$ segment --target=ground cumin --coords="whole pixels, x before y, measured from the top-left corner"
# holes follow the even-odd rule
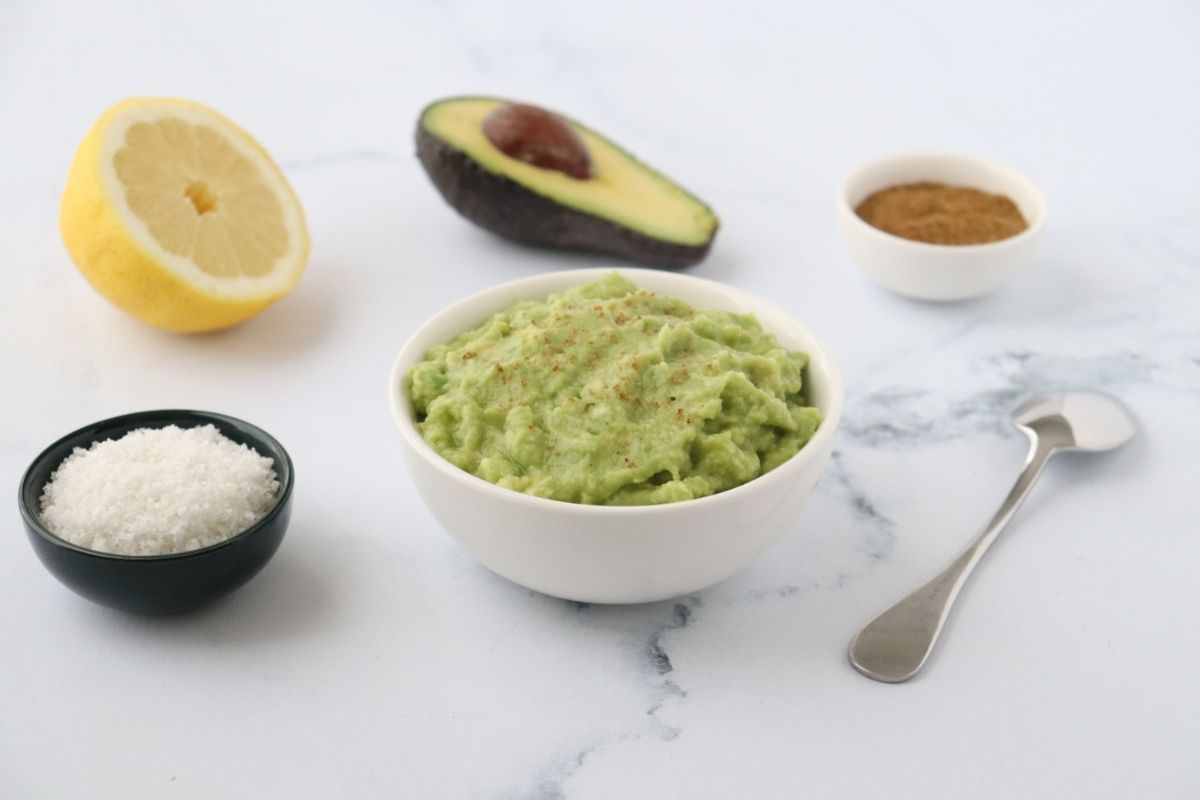
[[[1028,227],[1018,208],[1008,197],[986,193],[975,189],[930,182],[921,182],[894,186],[873,193],[855,208],[858,216],[876,228],[907,239],[936,244],[963,245],[989,243],[1014,236]]]

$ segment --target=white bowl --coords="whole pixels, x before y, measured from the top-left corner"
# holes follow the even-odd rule
[[[1046,201],[1037,186],[1025,176],[1003,165],[978,157],[948,153],[932,152],[891,155],[859,166],[844,180],[836,201],[839,227],[844,243],[857,263],[877,282],[896,293],[921,300],[950,301],[976,297],[998,288],[1029,263],[1047,215]],[[990,243],[975,245],[943,245],[912,241],[877,229],[859,217],[854,209],[872,193],[894,185],[930,181],[973,188],[1009,197],[1017,206],[1029,227],[1013,237]]]
[[[459,469],[435,452],[417,431],[405,379],[411,367],[430,349],[473,327],[518,300],[536,299],[593,281],[615,270],[585,269],[551,273],[510,282],[485,291],[450,306],[419,328],[402,348],[390,374],[389,397],[411,476],[426,505],[448,533],[488,568],[521,585],[551,595],[584,602],[629,603],[659,600],[699,590],[737,572],[792,526],[830,456],[844,401],[843,380],[829,353],[815,337],[783,311],[747,293],[710,281],[663,271],[620,268],[621,272],[641,287],[684,300],[697,307],[754,313],[766,330],[774,333],[783,346],[808,352],[807,395],[824,416],[818,431],[799,453],[778,468],[746,484],[709,497],[669,504],[634,507],[593,506],[543,499],[502,488]]]

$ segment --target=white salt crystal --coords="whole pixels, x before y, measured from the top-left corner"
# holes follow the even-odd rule
[[[93,443],[89,449],[78,448],[60,464],[42,490],[40,521],[51,533],[78,546],[104,552],[139,556],[177,553],[209,546],[235,536],[266,514],[276,502],[279,486],[272,459],[259,455],[254,449],[231,441],[210,425],[183,429],[173,425],[156,429],[134,429],[119,439]]]

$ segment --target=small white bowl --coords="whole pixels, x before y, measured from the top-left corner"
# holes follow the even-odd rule
[[[413,334],[397,356],[390,376],[389,399],[411,476],[426,505],[448,533],[488,568],[521,585],[551,595],[584,602],[623,603],[655,601],[699,590],[736,573],[792,526],[829,458],[844,402],[843,380],[830,355],[815,337],[783,311],[750,294],[711,281],[664,271],[618,268],[640,287],[684,300],[696,307],[754,313],[765,329],[775,334],[783,346],[808,352],[807,396],[824,418],[814,437],[791,459],[769,473],[736,488],[709,497],[669,504],[634,507],[593,506],[543,499],[502,488],[459,469],[436,453],[416,430],[405,376],[431,347],[445,342],[519,300],[536,299],[593,281],[615,270],[585,269],[550,273],[503,284],[458,302],[433,317]]]
[[[1010,168],[979,157],[949,153],[931,152],[892,155],[858,166],[844,181],[836,198],[839,228],[845,245],[859,265],[880,284],[896,293],[921,300],[952,301],[979,296],[1000,287],[1029,263],[1048,211],[1044,196],[1032,181]],[[1007,239],[979,245],[942,245],[913,241],[884,232],[861,219],[854,209],[872,193],[894,185],[930,181],[973,188],[1009,197],[1015,203],[1028,224],[1027,230]]]

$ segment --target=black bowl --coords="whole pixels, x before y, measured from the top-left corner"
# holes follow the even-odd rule
[[[66,435],[41,453],[22,476],[19,493],[19,507],[29,539],[38,558],[57,579],[83,597],[109,607],[140,614],[168,614],[191,610],[238,588],[260,571],[279,547],[289,522],[295,473],[289,455],[276,439],[252,424],[221,414],[187,410],[156,410],[128,414],[97,422]],[[85,549],[57,537],[40,524],[41,493],[51,474],[76,447],[88,448],[95,441],[118,438],[136,428],[160,428],[173,424],[183,428],[212,424],[227,438],[253,448],[261,455],[272,458],[280,487],[276,505],[251,527],[225,541],[200,549],[176,554],[156,556],[117,555]]]

